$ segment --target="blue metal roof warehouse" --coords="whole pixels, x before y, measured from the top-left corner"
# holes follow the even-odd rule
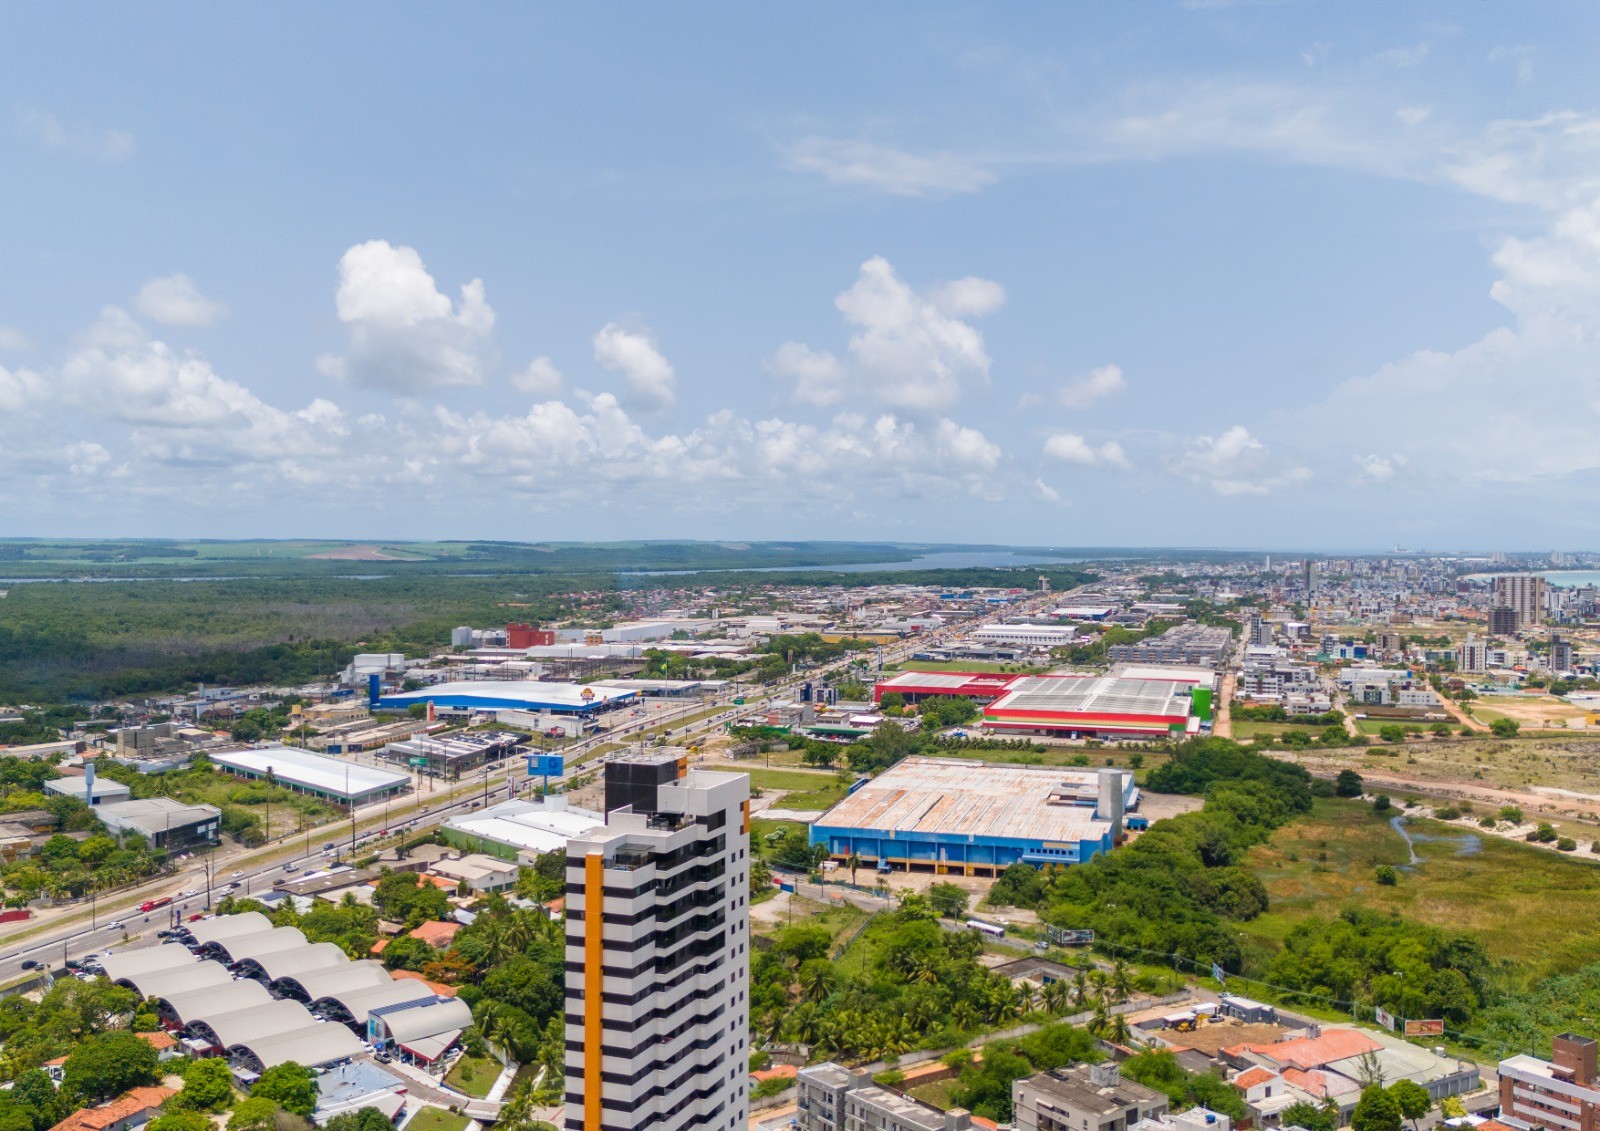
[[[600,685],[531,681],[476,680],[447,682],[418,690],[381,696],[378,703],[381,708],[406,708],[413,704],[431,702],[441,710],[490,710],[503,709],[547,711],[558,714],[589,715],[634,702],[638,697],[637,691]]]

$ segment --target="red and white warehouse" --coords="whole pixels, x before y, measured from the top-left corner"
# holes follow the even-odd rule
[[[964,696],[983,705],[983,727],[1018,735],[1042,735],[1077,738],[1135,738],[1176,737],[1198,732],[1202,721],[1192,695],[1198,684],[1194,674],[1174,672],[1170,679],[1144,669],[1138,677],[1107,675],[1007,675],[991,673],[931,672],[906,672],[876,685],[875,700],[892,691],[900,693],[910,704],[932,696]]]

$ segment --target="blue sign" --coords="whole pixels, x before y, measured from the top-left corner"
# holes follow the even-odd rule
[[[564,772],[564,755],[558,754],[549,754],[527,755],[527,771],[530,776],[553,777],[560,777]]]

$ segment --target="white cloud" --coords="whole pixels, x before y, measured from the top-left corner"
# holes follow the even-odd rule
[[[1112,364],[1093,369],[1090,373],[1064,384],[1057,394],[1057,399],[1062,406],[1075,409],[1087,407],[1104,398],[1123,391],[1126,387],[1126,382],[1120,367]]]
[[[131,157],[136,149],[135,138],[125,131],[96,129],[82,124],[66,124],[52,114],[36,108],[30,108],[19,113],[17,120],[19,130],[24,134],[51,148],[67,151],[82,157],[105,162],[115,162]]]
[[[1400,454],[1382,455],[1371,453],[1363,455],[1355,455],[1351,457],[1359,469],[1361,477],[1371,482],[1385,482],[1393,478],[1397,471],[1404,468],[1409,462],[1405,456]]]
[[[9,413],[21,413],[43,399],[48,393],[48,387],[39,374],[25,368],[12,370],[0,365],[0,410]]]
[[[886,259],[874,256],[861,266],[856,283],[835,298],[835,306],[854,330],[848,344],[849,364],[844,364],[832,354],[795,342],[784,343],[767,365],[773,373],[796,380],[795,398],[814,404],[832,404],[850,396],[917,413],[938,413],[955,404],[966,384],[988,384],[990,363],[981,332],[965,319],[996,310],[1005,300],[1004,289],[994,281],[968,277],[918,292],[905,283]]]
[[[350,247],[341,258],[336,307],[339,318],[350,328],[351,342],[345,355],[326,355],[317,362],[324,373],[341,380],[408,393],[443,387],[481,384],[492,357],[491,333],[496,318],[478,278],[462,286],[458,304],[439,291],[416,249],[375,240]]]
[[[1036,496],[1043,501],[1054,504],[1063,503],[1063,496],[1055,489],[1037,477],[1033,482],[1033,488]]]
[[[1171,462],[1172,471],[1225,496],[1263,495],[1279,487],[1305,482],[1312,476],[1308,468],[1296,465],[1286,465],[1271,456],[1267,447],[1242,426],[1236,425],[1217,436],[1198,436],[1186,444],[1184,451]]]
[[[1107,441],[1095,448],[1081,435],[1070,433],[1053,434],[1046,440],[1043,451],[1046,458],[1058,462],[1090,467],[1097,466],[1108,466],[1128,470],[1132,465],[1124,450],[1117,441]]]
[[[916,197],[938,197],[975,192],[995,181],[995,174],[974,159],[945,151],[921,155],[873,143],[813,136],[797,141],[786,149],[786,164],[791,170],[818,174],[833,183],[866,186],[894,195]]]
[[[608,369],[622,373],[626,381],[629,398],[645,409],[660,409],[672,406],[676,399],[676,375],[673,367],[662,354],[653,338],[646,332],[628,330],[615,323],[609,323],[594,335],[594,358]]]
[[[558,396],[565,389],[565,378],[549,357],[541,355],[533,359],[526,367],[511,376],[512,387],[520,392],[542,397]]]
[[[228,313],[226,305],[202,295],[188,274],[179,273],[173,275],[151,279],[140,290],[135,299],[135,307],[143,315],[161,324],[171,326],[208,326],[224,318]]]
[[[776,377],[794,380],[794,398],[801,402],[818,406],[833,405],[844,399],[849,379],[847,368],[829,351],[814,351],[804,344],[792,341],[783,343],[767,363],[767,370]]]

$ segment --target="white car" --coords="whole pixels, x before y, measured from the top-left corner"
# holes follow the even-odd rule
[[[245,872],[241,870],[236,870],[231,873],[233,879],[239,879],[244,878]]]
[[[200,894],[198,890],[190,889],[180,893],[178,898],[183,899],[191,898],[199,895]]]
[[[119,930],[124,929],[125,925],[122,921],[118,920],[117,921],[113,921],[105,925],[105,929],[110,930]]]

